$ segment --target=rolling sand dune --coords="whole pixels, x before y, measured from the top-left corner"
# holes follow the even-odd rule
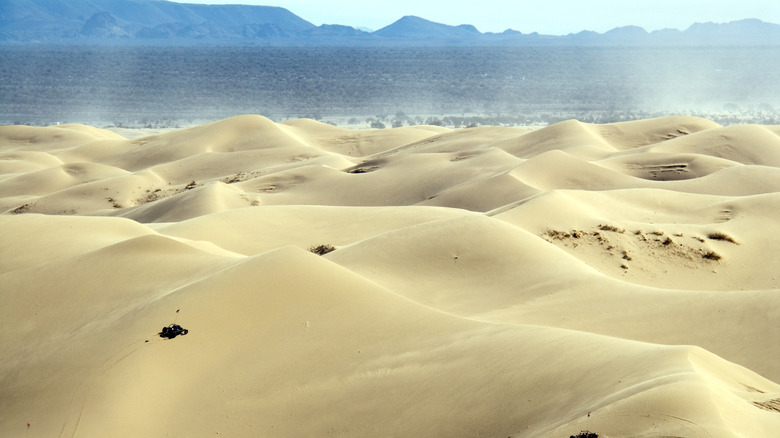
[[[498,126],[453,130],[431,126],[355,131],[303,119],[278,124],[259,116],[241,116],[190,128],[128,138],[84,125],[0,127],[0,352],[0,437],[184,436],[431,436],[568,437],[586,429],[605,437],[774,437],[780,429],[780,221],[780,126],[722,126],[694,117],[669,117],[601,126],[569,121],[532,131]],[[189,329],[188,335],[164,340],[157,332],[174,321]],[[331,247],[318,256],[313,248]]]

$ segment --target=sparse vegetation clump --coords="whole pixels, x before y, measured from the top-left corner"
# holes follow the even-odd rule
[[[363,167],[357,167],[348,171],[348,173],[352,174],[356,174],[369,173],[374,171],[378,169],[378,166],[367,166]]]
[[[707,238],[713,240],[726,241],[731,243],[738,244],[732,237],[724,233],[720,232],[716,232],[712,233],[708,233]]]
[[[26,203],[10,211],[11,214],[21,214],[25,213],[31,209],[32,205],[33,204],[27,203]]]
[[[599,230],[620,233],[624,233],[625,231],[626,230],[610,225],[600,224],[598,227]]]
[[[692,244],[684,239],[685,235],[681,232],[667,232],[656,229],[651,231],[630,229],[626,230],[607,224],[600,224],[592,230],[564,230],[548,229],[540,235],[548,242],[568,248],[572,250],[590,252],[597,248],[605,252],[606,256],[619,258],[616,264],[623,272],[627,272],[636,258],[643,259],[672,259],[681,266],[692,268],[699,268],[702,263],[715,262],[723,263],[723,255],[703,245]],[[706,242],[707,238],[714,240],[722,240],[738,244],[733,238],[723,233],[711,233],[700,236],[689,236],[689,238],[701,243]]]
[[[572,237],[572,234],[564,231],[554,230],[549,229],[543,234],[551,239],[554,239],[561,240],[566,239]]]
[[[334,246],[327,244],[319,244],[321,245],[310,246],[309,251],[318,255],[324,255],[333,251],[336,249]]]
[[[752,402],[755,406],[768,411],[780,412],[780,398],[779,398],[761,402],[756,401]]]
[[[702,258],[715,261],[721,260],[722,256],[713,251],[706,251],[702,256]]]
[[[223,178],[224,179],[220,180],[226,184],[233,184],[242,181],[243,173],[240,173],[235,175]]]

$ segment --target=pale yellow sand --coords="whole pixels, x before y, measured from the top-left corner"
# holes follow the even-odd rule
[[[780,126],[721,126],[697,117],[671,117],[602,126],[569,121],[536,130],[494,127],[454,130],[431,126],[354,131],[302,119],[278,124],[259,116],[241,116],[191,128],[138,136],[73,125],[42,128],[13,126],[0,129],[0,437],[414,436],[567,437],[588,429],[604,437],[774,437],[780,429],[780,199]],[[156,332],[173,321],[189,329],[188,335],[165,341]],[[336,249],[322,257],[307,250],[323,243]]]

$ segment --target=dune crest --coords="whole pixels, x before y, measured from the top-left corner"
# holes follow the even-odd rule
[[[0,437],[31,436],[215,436],[470,436],[567,437],[588,429],[602,436],[709,437],[772,436],[780,427],[780,293],[780,222],[780,126],[722,126],[705,119],[681,116],[602,125],[568,121],[536,130],[489,126],[454,130],[433,126],[354,131],[304,119],[278,123],[258,115],[244,115],[190,128],[128,137],[83,125],[0,127],[0,309]],[[174,321],[189,330],[188,335],[164,340],[156,332]]]

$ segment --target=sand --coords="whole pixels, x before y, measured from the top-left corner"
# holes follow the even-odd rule
[[[347,130],[304,119],[280,123],[249,114],[190,128],[156,133],[118,133],[80,125],[0,127],[0,437],[414,436],[567,437],[588,429],[602,437],[773,437],[780,431],[780,221],[780,126],[722,126],[704,119],[680,116],[604,125],[567,121],[537,130],[501,127],[458,129],[424,126],[379,130]],[[187,335],[165,340],[157,335],[162,327],[175,322],[190,330]],[[319,256],[309,249],[328,244],[335,250]]]

